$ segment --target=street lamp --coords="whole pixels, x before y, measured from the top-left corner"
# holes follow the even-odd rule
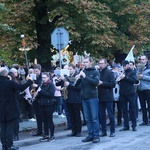
[[[24,51],[26,62],[27,70],[29,70],[29,65],[28,61],[27,52],[28,51],[31,49],[27,48],[26,47],[25,35],[23,33],[20,37],[22,40],[22,44],[23,48],[21,48],[18,50]]]

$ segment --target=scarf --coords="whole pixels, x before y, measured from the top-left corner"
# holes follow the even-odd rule
[[[41,86],[46,86],[51,82],[50,79],[46,82],[42,84],[44,85]]]

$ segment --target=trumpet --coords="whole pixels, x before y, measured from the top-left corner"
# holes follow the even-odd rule
[[[116,79],[116,82],[120,82],[118,81],[122,80],[122,75],[126,74],[125,73],[125,71],[124,71],[121,73],[120,74]]]

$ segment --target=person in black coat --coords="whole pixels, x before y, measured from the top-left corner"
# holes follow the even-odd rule
[[[80,112],[81,108],[81,89],[80,87],[76,87],[74,86],[74,82],[70,80],[73,79],[74,79],[77,74],[75,71],[76,68],[75,67],[73,64],[69,64],[69,67],[68,68],[70,72],[70,76],[67,78],[66,76],[67,81],[65,81],[65,85],[67,88],[68,93],[67,96],[66,102],[68,111],[70,115],[70,118],[72,126],[72,133],[67,136],[73,136],[80,137],[81,135],[81,131],[82,125],[81,120],[81,116]]]
[[[113,108],[114,100],[113,93],[113,89],[115,86],[115,80],[113,72],[107,68],[107,61],[106,59],[102,59],[99,61],[100,73],[100,79],[98,89],[99,102],[100,108],[100,121],[102,129],[102,133],[100,135],[101,137],[106,136],[107,136],[106,125],[106,108],[107,110],[110,121],[110,137],[114,137],[115,135],[115,120]]]
[[[39,136],[43,135],[42,126],[42,119],[40,113],[39,105],[38,102],[38,98],[35,98],[35,99],[32,104],[33,108],[36,118],[37,125],[37,129],[36,133],[33,134],[33,136]],[[41,86],[42,82],[41,66],[40,64],[36,64],[33,66],[34,72],[36,75],[36,80],[34,80],[34,85],[33,83],[32,88],[36,91],[38,88],[39,87]]]
[[[53,83],[50,79],[50,77],[49,73],[45,73],[47,72],[43,73],[42,74],[42,82],[43,80],[42,86],[38,88],[37,93],[38,100],[40,112],[42,119],[42,120],[44,124],[44,133],[43,138],[40,139],[40,141],[44,141],[55,140],[54,134],[54,130],[53,115],[54,103],[54,99],[55,87]],[[49,135],[49,128],[50,130],[50,138]]]
[[[136,75],[136,72],[130,68],[129,63],[127,60],[124,60],[122,63],[124,69],[124,73],[120,76],[120,97],[121,105],[123,110],[124,126],[120,131],[125,131],[129,130],[129,118],[128,107],[129,105],[129,110],[131,113],[132,129],[133,131],[137,131],[136,126],[137,126],[136,113],[136,97],[135,86],[133,86],[139,82]]]
[[[13,133],[14,125],[16,121],[16,119],[18,119],[20,115],[20,111],[16,100],[16,90],[24,90],[33,83],[31,80],[32,78],[30,77],[28,81],[25,84],[21,85],[13,81],[9,80],[8,75],[8,71],[5,67],[1,67],[3,68],[0,68],[0,115],[1,133],[1,137],[2,149],[5,150],[16,150],[17,148],[13,146]]]
[[[98,109],[99,111],[98,104],[98,92],[97,87],[99,83],[99,73],[92,65],[93,61],[91,57],[87,56],[85,56],[83,61],[85,68],[84,70],[80,71],[80,73],[75,77],[80,79],[76,82],[76,86],[80,86],[81,88],[81,92],[82,104],[84,112],[86,123],[88,130],[88,136],[81,141],[83,142],[88,142],[93,141],[91,142],[96,143],[100,142],[99,134],[99,130],[100,130],[99,126]]]
[[[8,74],[8,75],[10,79],[11,80],[17,82],[19,84],[21,84],[21,80],[20,82],[19,79],[17,77],[18,74],[16,69],[11,69]],[[16,122],[14,126],[14,137],[13,141],[15,141],[19,140],[19,119],[20,118],[16,119]],[[16,101],[18,105],[18,106],[20,110],[20,104],[21,106],[20,101],[20,92],[22,91],[19,90],[14,91],[16,92]]]

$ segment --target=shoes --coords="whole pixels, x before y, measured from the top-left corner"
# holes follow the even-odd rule
[[[43,138],[39,139],[41,142],[46,142],[47,141],[48,143],[50,139],[49,136],[43,136]]]
[[[75,137],[76,136],[77,137],[81,137],[81,133],[76,133]]]
[[[125,127],[119,130],[120,131],[125,131],[129,130],[129,127]]]
[[[62,114],[57,116],[59,117],[57,118],[64,118],[67,117]]]
[[[93,139],[93,143],[97,143],[100,142],[100,138],[98,137],[94,137]]]
[[[28,121],[33,122],[37,121],[36,120],[35,118],[30,118],[32,119],[28,119]]]
[[[115,137],[115,133],[113,132],[109,134],[111,135],[108,137]]]
[[[81,141],[84,142],[88,142],[93,141],[93,138],[92,138],[88,136],[86,138]]]
[[[42,132],[38,132],[34,134],[32,135],[34,136],[42,136],[43,135]]]
[[[55,137],[54,136],[50,136],[50,141],[55,141]]]
[[[18,150],[19,148],[20,147],[10,146],[12,147],[5,149],[8,150]]]
[[[73,132],[70,134],[66,136],[71,137],[76,136],[76,134],[77,133]]]
[[[137,131],[136,127],[134,127],[133,126],[132,131]]]
[[[100,137],[108,136],[107,135],[107,133],[103,133],[103,131],[100,135]]]
[[[71,130],[71,127],[68,127],[63,130]]]
[[[147,125],[147,123],[143,122],[140,124],[138,125],[141,126]]]

